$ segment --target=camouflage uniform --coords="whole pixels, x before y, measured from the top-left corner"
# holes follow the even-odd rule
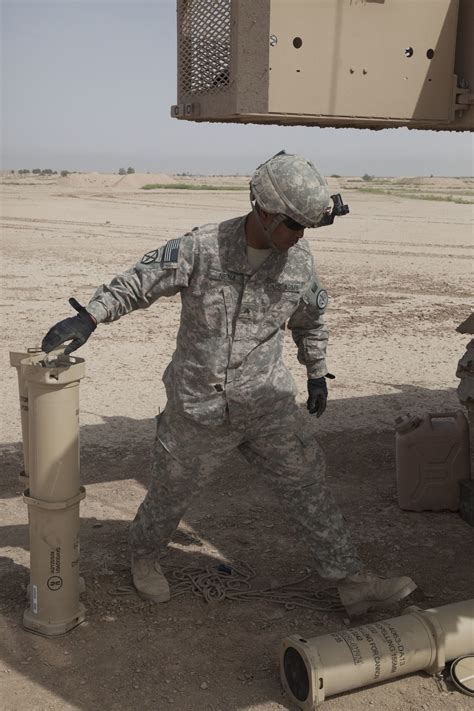
[[[86,309],[100,322],[110,322],[137,308],[146,308],[161,296],[181,295],[182,309],[175,353],[163,376],[168,404],[158,423],[153,477],[149,491],[132,524],[130,538],[132,550],[139,557],[157,558],[162,552],[194,495],[216,474],[225,457],[237,448],[249,462],[255,463],[272,484],[294,518],[315,557],[320,575],[337,580],[363,567],[350,540],[343,518],[324,481],[324,455],[298,414],[295,402],[296,386],[281,357],[286,323],[297,345],[299,361],[306,366],[308,378],[319,378],[327,372],[325,361],[327,334],[321,310],[321,292],[308,243],[303,239],[287,251],[274,251],[254,274],[246,258],[245,216],[218,224],[201,227],[145,255],[138,265],[98,289]]]

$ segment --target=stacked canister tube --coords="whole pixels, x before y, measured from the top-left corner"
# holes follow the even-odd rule
[[[11,354],[11,363],[17,368],[22,412],[22,430],[24,450],[25,472],[30,487],[23,494],[29,513],[30,547],[30,569],[29,606],[24,613],[23,622],[26,629],[43,635],[54,636],[64,634],[82,622],[85,617],[84,607],[79,600],[80,589],[79,572],[79,505],[86,492],[80,485],[79,448],[79,382],[85,372],[84,359],[56,355],[28,354]]]

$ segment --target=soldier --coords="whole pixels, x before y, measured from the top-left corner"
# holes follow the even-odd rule
[[[281,152],[258,167],[250,182],[251,213],[216,224],[202,226],[146,254],[137,265],[97,289],[87,307],[51,328],[42,342],[45,353],[70,340],[66,354],[83,345],[99,323],[114,321],[137,308],[147,308],[162,296],[181,295],[182,309],[175,353],[164,374],[168,405],[158,418],[153,471],[150,488],[130,528],[133,582],[140,596],[160,603],[170,599],[170,589],[158,562],[193,497],[217,474],[223,459],[237,448],[273,486],[312,552],[318,574],[337,585],[342,601],[350,615],[400,600],[417,587],[409,577],[381,578],[365,570],[337,505],[325,481],[325,458],[295,400],[296,386],[282,359],[285,326],[289,328],[297,347],[298,359],[308,370],[308,412],[320,417],[326,408],[328,375],[325,358],[328,335],[323,316],[328,298],[319,281],[304,230],[326,223],[330,210],[327,183],[314,166],[304,158]]]

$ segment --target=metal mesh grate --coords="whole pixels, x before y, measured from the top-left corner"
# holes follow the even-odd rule
[[[178,21],[180,70],[179,75],[180,95],[192,94],[217,93],[226,89],[230,83],[231,6],[231,0],[183,0],[179,5]]]

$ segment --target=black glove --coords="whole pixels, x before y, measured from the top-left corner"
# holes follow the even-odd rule
[[[307,402],[307,408],[310,414],[316,414],[318,419],[325,411],[327,403],[328,392],[326,380],[326,377],[333,379],[335,376],[329,373],[325,376],[314,379],[308,379],[307,387],[309,396]]]
[[[84,307],[79,304],[76,300],[71,298],[68,302],[79,312],[77,316],[71,317],[63,320],[55,324],[47,333],[42,342],[42,349],[46,354],[57,348],[65,342],[71,339],[71,343],[64,350],[64,354],[68,355],[80,347],[85,344],[91,334],[96,328],[97,324],[93,318]]]

